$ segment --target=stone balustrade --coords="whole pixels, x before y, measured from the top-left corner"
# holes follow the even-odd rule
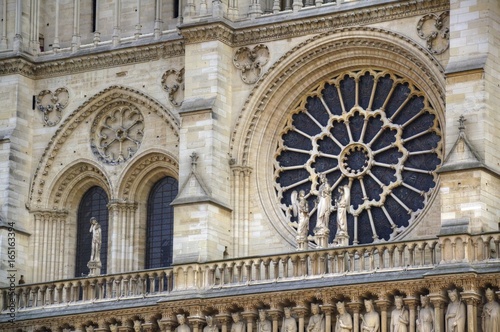
[[[0,303],[4,312],[10,310],[13,302],[16,311],[30,310],[41,308],[100,302],[156,296],[167,297],[178,292],[236,288],[245,285],[258,285],[282,282],[300,282],[306,279],[334,278],[340,276],[352,276],[376,273],[420,270],[422,275],[438,267],[457,263],[470,264],[494,262],[498,263],[500,238],[500,233],[488,233],[480,235],[447,235],[432,239],[342,247],[303,251],[256,257],[249,257],[199,263],[182,264],[167,268],[154,270],[147,270],[95,277],[79,278],[34,284],[27,284],[0,290]]]

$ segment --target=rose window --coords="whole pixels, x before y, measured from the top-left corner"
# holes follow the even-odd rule
[[[144,122],[141,112],[132,105],[112,105],[106,113],[98,116],[92,125],[91,142],[92,149],[98,158],[103,161],[110,164],[119,164],[129,159],[139,148],[143,138]]]
[[[329,230],[331,244],[337,228],[335,200],[339,198],[339,188],[347,185],[350,190],[350,203],[347,214],[349,240],[350,244],[367,243],[393,239],[411,225],[426,206],[436,186],[437,178],[435,171],[442,161],[442,134],[437,114],[425,94],[409,81],[399,76],[381,71],[370,70],[350,72],[321,83],[307,93],[292,111],[280,136],[274,163],[275,189],[283,213],[293,227],[297,228],[297,219],[292,212],[292,202],[297,192],[304,190],[309,208],[309,234],[313,235],[317,217],[318,190],[320,185],[319,174],[325,174],[332,189],[332,199]]]

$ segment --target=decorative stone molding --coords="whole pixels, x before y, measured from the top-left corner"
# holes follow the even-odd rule
[[[268,47],[262,44],[258,44],[251,49],[247,47],[242,47],[237,50],[233,58],[233,63],[236,68],[240,70],[240,76],[244,83],[251,84],[257,82],[261,75],[262,68],[268,62],[270,57],[270,53]]]
[[[164,106],[140,92],[136,90],[119,86],[110,86],[79,107],[62,122],[47,145],[44,152],[41,157],[36,170],[35,170],[29,196],[28,207],[33,208],[41,208],[42,200],[44,196],[44,189],[46,185],[46,179],[49,174],[56,156],[66,141],[79,125],[84,122],[91,116],[99,112],[103,107],[119,100],[128,104],[132,104],[146,111],[148,110],[156,114],[162,119],[164,119],[167,125],[178,139],[179,122]]]
[[[417,32],[420,38],[424,39],[427,44],[427,48],[434,54],[441,54],[445,52],[449,47],[449,12],[445,11],[439,15],[433,14],[435,13],[428,14],[422,17],[417,24]]]
[[[36,99],[36,108],[43,113],[43,119],[44,123],[48,126],[53,126],[57,125],[60,121],[62,117],[62,110],[67,106],[69,99],[69,93],[67,89],[63,87],[57,89],[53,92],[49,90],[44,90],[39,93]]]
[[[192,25],[188,26],[184,26],[179,27],[182,35],[186,42],[186,44],[202,42],[212,40],[217,40],[222,42],[228,45],[233,45],[234,32],[234,28],[228,24],[220,22],[216,22],[211,24],[206,24],[206,23],[202,26]]]
[[[0,76],[15,74],[20,74],[32,78],[44,78],[65,75],[92,70],[101,70],[106,68],[137,64],[167,58],[183,56],[185,51],[184,43],[181,39],[157,44],[149,44],[145,46],[137,46],[133,48],[122,49],[78,57],[71,57],[50,61],[40,62],[40,59],[33,59],[27,60],[18,58],[14,59],[0,60]]]
[[[184,74],[185,70],[183,68],[178,71],[174,69],[167,70],[162,77],[161,84],[163,88],[168,94],[168,98],[171,104],[178,107],[181,106],[184,98]]]
[[[120,100],[107,105],[96,117],[91,127],[91,148],[96,157],[101,161],[108,164],[115,165],[120,164],[130,159],[140,147],[144,134],[144,119],[140,109],[133,104],[124,102]]]

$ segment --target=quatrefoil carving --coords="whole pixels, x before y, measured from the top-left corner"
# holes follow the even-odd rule
[[[449,45],[449,12],[444,12],[439,15],[433,14],[428,14],[422,17],[419,21],[417,25],[417,32],[420,38],[426,40],[427,47],[432,53],[437,54],[442,54],[448,49]]]
[[[268,47],[260,43],[251,49],[247,47],[242,47],[237,50],[233,58],[233,62],[236,68],[240,70],[240,76],[244,83],[251,84],[255,83],[260,78],[262,67],[266,65],[270,57],[270,53]]]
[[[168,98],[170,102],[173,106],[181,106],[184,98],[184,68],[178,71],[173,69],[168,70],[163,74],[161,83],[163,88],[168,94]]]
[[[59,88],[53,92],[49,90],[44,90],[39,93],[36,99],[36,108],[43,113],[43,119],[44,123],[48,126],[53,126],[57,125],[60,121],[62,117],[62,110],[67,106],[69,99],[69,94],[67,88]]]

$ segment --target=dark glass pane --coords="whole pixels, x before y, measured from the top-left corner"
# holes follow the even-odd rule
[[[154,268],[170,266],[172,262],[173,240],[173,224],[174,220],[173,207],[170,205],[177,195],[178,191],[178,181],[171,177],[165,177],[156,183],[151,190],[148,200],[147,206],[148,210],[147,217],[147,232],[146,255],[146,264],[145,268]]]
[[[103,189],[99,187],[92,187],[83,195],[78,209],[77,220],[77,241],[75,265],[75,276],[79,277],[87,275],[90,271],[86,264],[90,261],[92,241],[92,234],[90,231],[90,219],[95,216],[101,227],[102,244],[100,254],[101,266],[101,273],[105,275],[107,271],[108,227],[108,217],[109,215],[107,206],[108,202],[108,197]]]

